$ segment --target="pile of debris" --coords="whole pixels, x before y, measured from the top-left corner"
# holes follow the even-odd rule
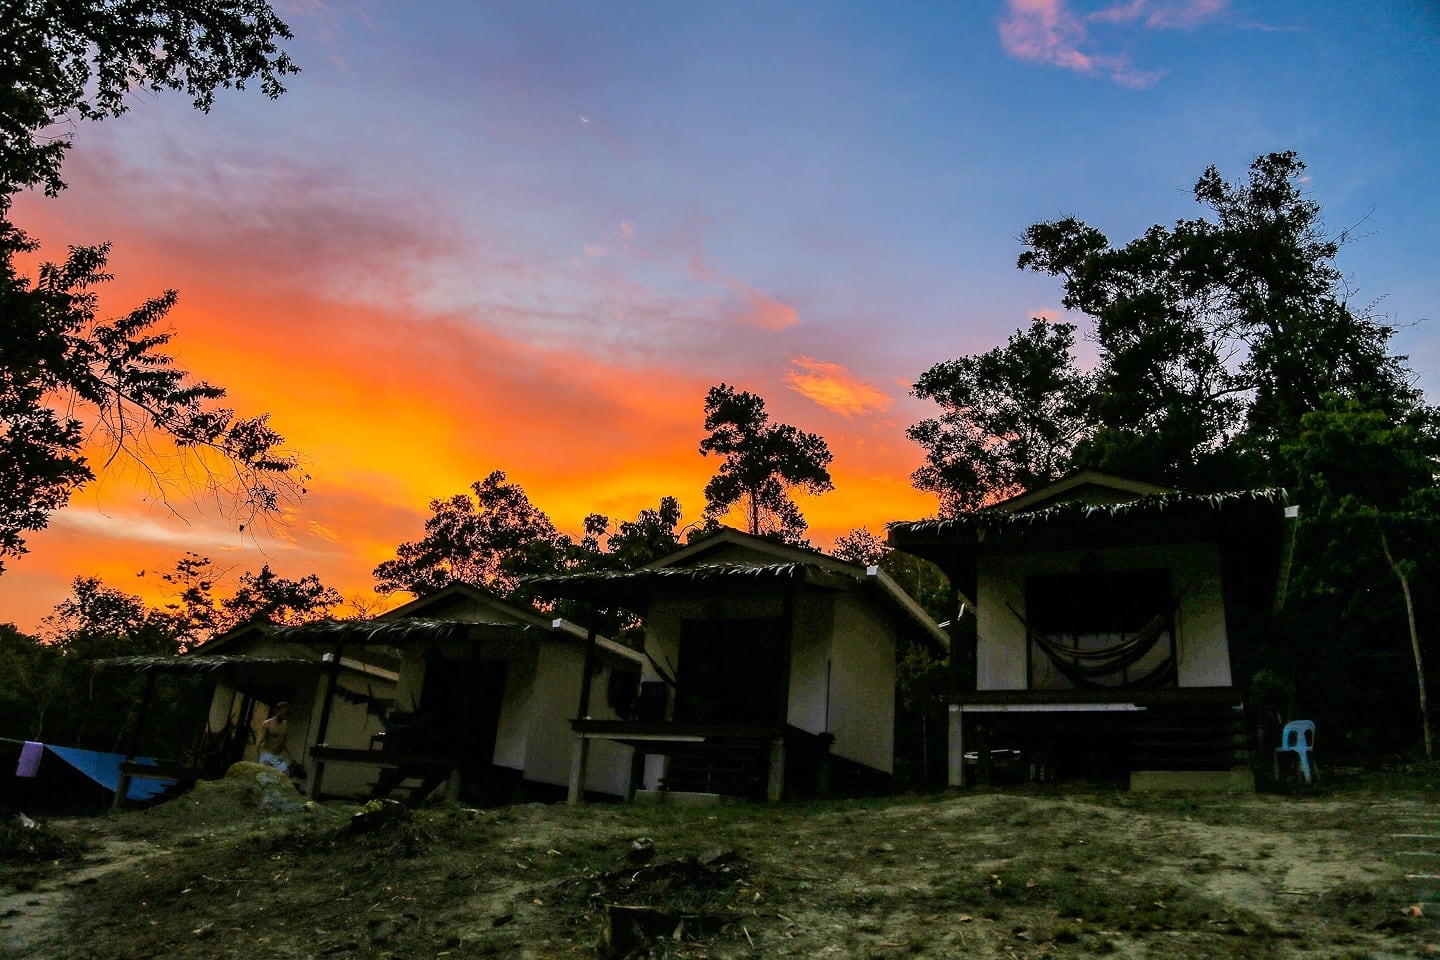
[[[648,944],[660,939],[673,944],[729,935],[751,939],[742,921],[754,914],[739,909],[746,898],[748,881],[743,863],[734,849],[718,848],[696,856],[657,860],[655,845],[646,837],[633,842],[623,867],[608,871],[587,873],[558,882],[561,899],[580,899],[603,919],[598,952],[608,959],[631,957],[645,950]]]

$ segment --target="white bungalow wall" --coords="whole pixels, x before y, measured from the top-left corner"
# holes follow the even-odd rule
[[[787,712],[787,723],[813,734],[827,733],[833,689],[829,676],[832,671],[832,636],[835,620],[835,606],[826,598],[812,593],[796,597],[795,624],[792,647]]]
[[[380,717],[370,712],[364,703],[354,703],[337,694],[333,699],[325,737],[328,746],[346,749],[368,749],[373,737],[384,729]],[[323,788],[327,795],[361,797],[369,794],[377,777],[376,768],[351,764],[332,763],[326,766]],[[303,756],[295,744],[313,745],[309,730],[318,731],[320,714],[323,707],[323,692],[329,676],[322,676],[316,687],[317,692],[308,714],[308,724],[302,728],[295,725],[296,706],[292,705],[291,749],[297,759],[306,764],[307,778],[314,775],[314,765]],[[342,673],[339,683],[344,689],[383,697],[391,695],[392,685],[351,673]]]
[[[1024,588],[1026,576],[1074,572],[1097,558],[1104,569],[1113,571],[1169,569],[1178,606],[1175,621],[1178,684],[1182,687],[1229,686],[1231,679],[1218,546],[1212,544],[1179,544],[1170,546],[998,556],[986,558],[977,581],[976,610],[978,638],[977,681],[978,690],[1018,690],[1026,688],[1027,644],[1024,627],[1006,604],[1023,614],[1026,610]]]
[[[828,729],[836,737],[832,753],[888,773],[892,771],[894,750],[896,641],[893,622],[855,594],[841,595],[835,606],[829,682],[830,687]]]
[[[570,721],[576,717],[584,671],[585,651],[579,644],[548,642],[540,646],[528,713],[528,735],[524,769],[527,780],[559,786],[568,786],[574,736]],[[601,740],[590,743],[585,789],[622,797],[628,787],[632,750],[627,745]],[[599,720],[620,720],[608,700],[608,690],[612,667],[603,664],[592,680],[589,717]]]

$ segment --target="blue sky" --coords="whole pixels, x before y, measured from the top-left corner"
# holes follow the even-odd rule
[[[285,525],[256,539],[237,536],[211,506],[182,504],[177,518],[127,478],[111,478],[80,494],[0,581],[0,617],[31,627],[77,574],[96,573],[136,590],[135,569],[168,565],[186,548],[216,556],[238,571],[265,563],[294,578],[315,570],[350,593],[369,590],[369,570],[401,540],[419,537],[428,499],[456,493],[501,468],[572,533],[592,508],[622,519],[672,493],[695,518],[712,464],[697,455],[704,388],[722,380],[763,395],[778,418],[823,434],[835,452],[836,492],[801,504],[821,545],[852,527],[924,515],[935,507],[907,484],[921,457],[903,429],[930,412],[905,391],[931,363],[995,346],[1034,315],[1060,316],[1056,281],[1015,270],[1019,234],[1032,222],[1075,214],[1122,243],[1150,226],[1199,213],[1187,190],[1209,164],[1234,180],[1263,152],[1297,150],[1331,229],[1356,228],[1340,259],[1359,304],[1377,303],[1432,398],[1440,391],[1440,345],[1432,322],[1440,292],[1440,194],[1434,181],[1440,149],[1440,5],[1420,2],[1026,1],[949,3],[353,3],[295,0],[275,4],[297,35],[289,49],[304,69],[276,103],[252,93],[224,95],[206,117],[178,97],[138,95],[125,118],[78,128],[61,199],[24,198],[15,216],[54,252],[63,244],[114,240],[116,310],[170,286],[182,293],[173,317],[183,361],[229,389],[240,410],[266,410],[311,464],[314,492]]]

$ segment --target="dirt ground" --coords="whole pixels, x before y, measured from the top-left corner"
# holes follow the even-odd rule
[[[1435,861],[1421,855],[1440,848],[1440,805],[1423,777],[1404,782],[1354,776],[1299,795],[1144,795],[1097,787],[1051,785],[930,796],[772,806],[651,807],[527,805],[481,811],[443,803],[354,830],[352,805],[280,802],[243,776],[211,783],[150,810],[43,824],[38,831],[54,843],[35,856],[0,859],[0,958],[422,958],[449,957],[900,958],[904,957],[1327,958],[1414,958],[1440,954]]]

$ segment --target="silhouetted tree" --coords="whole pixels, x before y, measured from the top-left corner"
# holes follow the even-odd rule
[[[421,540],[399,544],[396,558],[382,563],[374,570],[378,592],[387,593],[402,589],[423,597],[455,582],[469,583],[505,597],[524,599],[523,577],[562,570],[574,544],[557,530],[547,515],[531,503],[521,486],[508,482],[504,471],[496,471],[471,486],[472,493],[430,502],[431,517],[425,522],[425,535]]]
[[[654,509],[642,509],[634,520],[620,522],[615,532],[608,534],[605,543],[608,565],[623,570],[636,569],[681,547],[678,528],[682,514],[679,502],[674,497],[664,496]]]
[[[64,262],[42,264],[32,277],[16,261],[38,252],[38,245],[8,219],[14,193],[37,185],[53,196],[64,186],[59,173],[75,121],[119,116],[139,89],[184,91],[198,109],[208,110],[218,89],[256,81],[271,98],[283,92],[281,78],[296,69],[275,43],[291,35],[267,4],[253,0],[163,0],[142,4],[37,0],[6,4],[0,20],[0,118],[0,392],[0,558],[25,552],[25,532],[39,530],[94,473],[85,446],[98,439],[108,461],[125,459],[147,470],[163,498],[177,485],[159,465],[168,452],[151,443],[162,438],[200,467],[208,491],[237,500],[240,525],[275,511],[285,493],[298,489],[298,467],[265,417],[242,418],[217,404],[225,392],[178,369],[166,348],[171,335],[158,329],[177,296],[170,290],[114,320],[99,317],[96,288],[107,279],[108,245],[72,247]]]
[[[76,577],[70,595],[40,622],[40,636],[46,646],[60,656],[47,664],[61,681],[49,702],[43,722],[54,742],[110,751],[120,749],[135,726],[143,681],[133,675],[111,674],[98,678],[91,675],[93,659],[129,656],[168,656],[179,652],[181,634],[172,615],[149,607],[138,597],[107,586],[95,577]],[[163,725],[166,705],[158,702],[149,722]]]
[[[1069,468],[1074,447],[1090,427],[1087,417],[1092,380],[1077,370],[1073,355],[1075,326],[1068,324],[1050,324],[1038,319],[1027,329],[1013,333],[1005,347],[936,364],[922,375],[911,391],[915,397],[933,400],[943,409],[940,417],[925,420],[909,428],[907,435],[926,449],[926,464],[912,474],[916,488],[938,493],[944,514],[969,510],[1059,477]]]
[[[50,721],[57,703],[62,711],[76,692],[72,688],[74,679],[64,668],[63,657],[60,650],[18,630],[12,623],[0,624],[0,730],[8,737],[40,741],[65,725],[63,716],[59,728]]]
[[[273,99],[284,92],[282,78],[299,70],[276,44],[293,37],[288,26],[261,0],[148,0],[144,3],[121,3],[105,0],[26,0],[5,3],[0,25],[0,48],[5,51],[6,68],[0,76],[0,111],[6,119],[0,126],[0,195],[39,184],[52,196],[64,187],[59,171],[77,120],[98,120],[126,113],[137,90],[178,90],[190,97],[195,108],[208,113],[217,90],[257,82],[265,95]]]
[[[1262,483],[1274,478],[1279,444],[1299,433],[1301,418],[1331,392],[1395,414],[1417,400],[1403,357],[1388,353],[1392,327],[1367,313],[1354,311],[1334,260],[1346,237],[1327,233],[1319,205],[1300,191],[1305,166],[1292,151],[1257,157],[1245,182],[1228,183],[1211,166],[1192,189],[1196,200],[1211,216],[1179,221],[1171,228],[1156,225],[1123,247],[1113,248],[1101,232],[1073,218],[1031,225],[1022,236],[1029,249],[1019,256],[1018,266],[1062,278],[1065,306],[1094,318],[1094,340],[1100,352],[1093,433],[1077,452],[1077,458],[1091,465],[1190,487],[1234,486],[1241,470]]]
[[[864,527],[854,529],[837,538],[831,553],[837,559],[867,567],[878,564],[892,551],[885,542]]]
[[[308,574],[296,581],[276,575],[266,563],[258,573],[246,572],[241,576],[235,593],[219,603],[223,613],[217,629],[224,630],[249,621],[262,618],[276,624],[297,625],[331,617],[344,602],[343,596],[335,588],[324,585],[316,574]]]
[[[786,424],[772,424],[761,397],[721,384],[706,392],[704,428],[710,433],[700,442],[701,455],[718,454],[723,460],[717,473],[705,486],[706,517],[716,522],[738,504],[742,505],[750,534],[772,536],[791,543],[806,544],[803,534],[808,526],[789,492],[796,488],[818,495],[833,489],[828,467],[833,457],[822,437]]]

